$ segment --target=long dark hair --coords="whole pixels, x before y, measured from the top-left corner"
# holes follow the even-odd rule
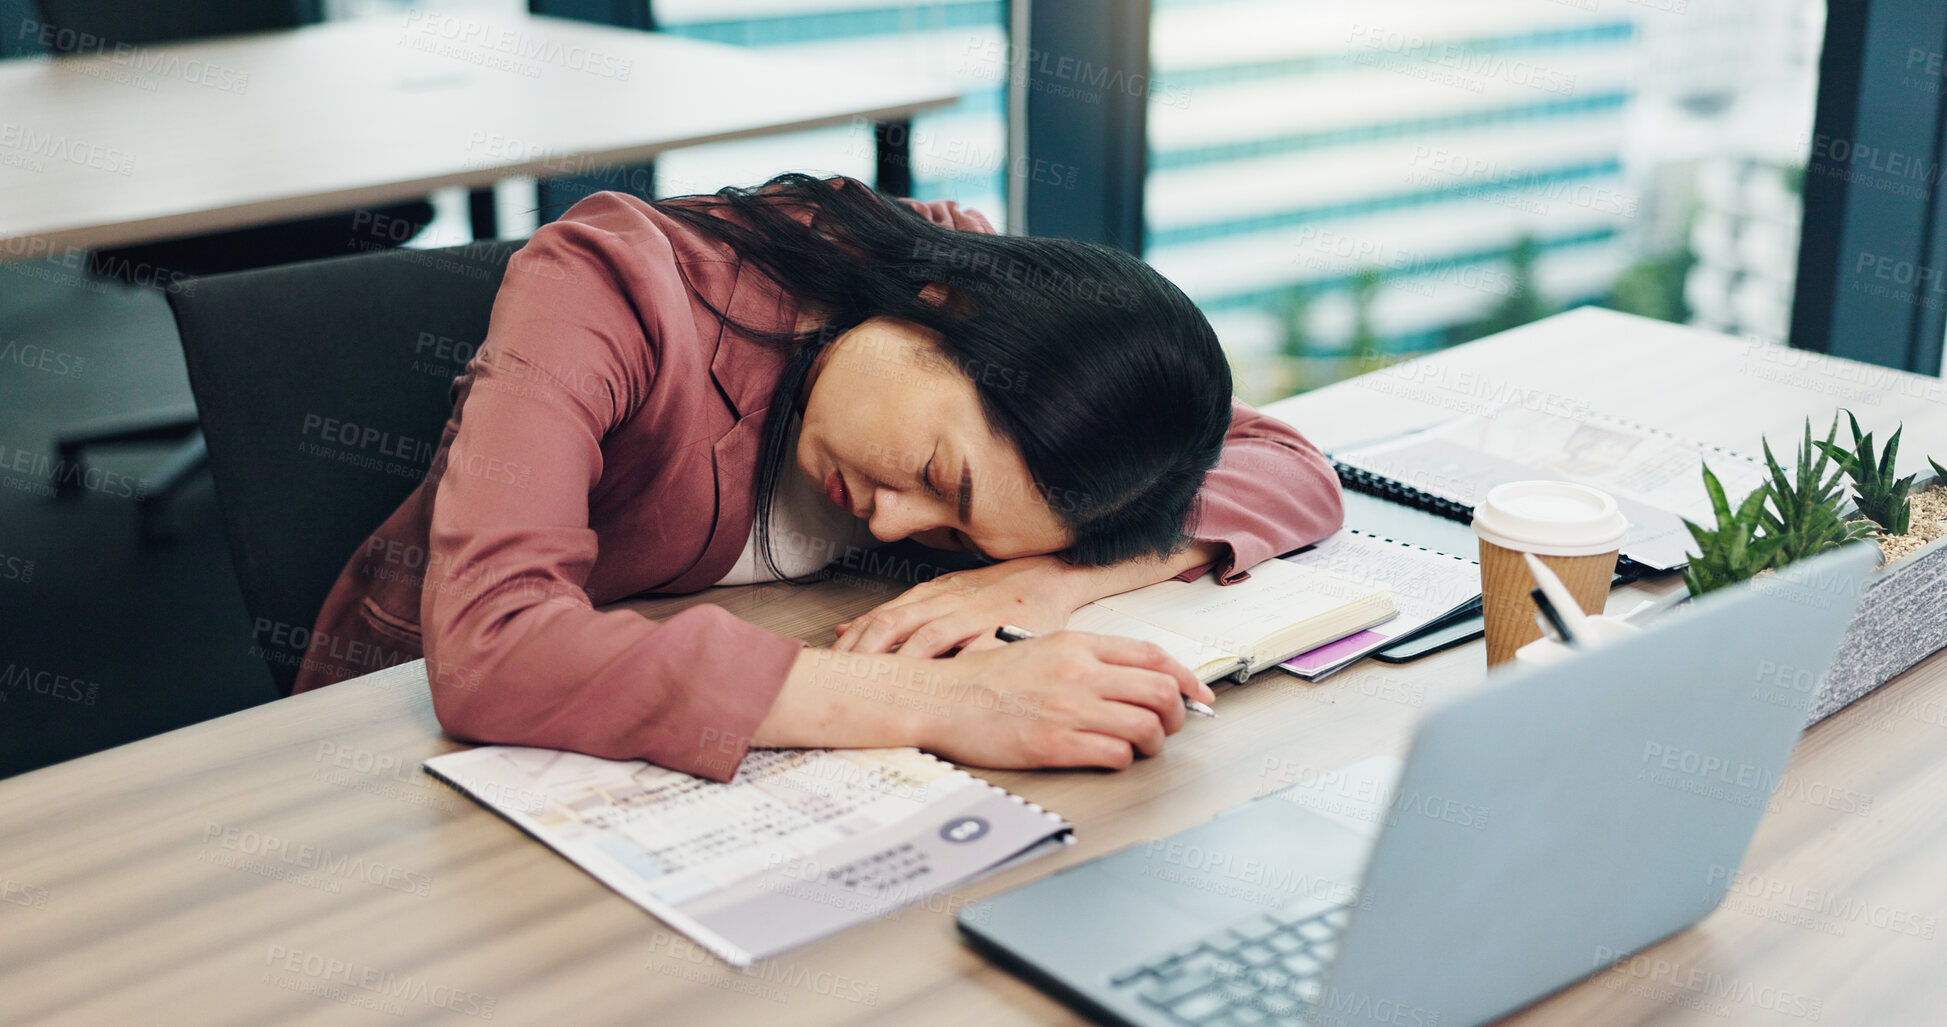
[[[1232,383],[1228,363],[1206,318],[1179,289],[1138,258],[1108,246],[1059,239],[984,234],[946,228],[854,179],[786,173],[758,187],[667,198],[651,206],[725,244],[789,293],[829,308],[830,316],[817,329],[776,331],[735,322],[706,297],[698,296],[726,325],[789,354],[767,414],[757,494],[760,550],[772,574],[779,574],[770,545],[770,507],[786,460],[791,412],[816,356],[846,331],[875,316],[901,319],[938,333],[939,356],[971,378],[990,429],[1017,447],[1039,494],[1074,540],[1056,555],[1074,565],[1095,566],[1178,552],[1190,543],[1199,514],[1195,497],[1207,473],[1219,460],[1230,417]],[[953,303],[922,293],[931,282],[945,285]]]

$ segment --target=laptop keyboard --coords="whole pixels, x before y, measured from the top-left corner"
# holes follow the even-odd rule
[[[1253,915],[1157,959],[1116,974],[1109,983],[1184,1024],[1199,1027],[1281,1027],[1302,1025],[1304,1009],[1316,999],[1325,967],[1335,953],[1337,936],[1348,915],[1347,907],[1337,907],[1312,916],[1291,917],[1275,912]]]

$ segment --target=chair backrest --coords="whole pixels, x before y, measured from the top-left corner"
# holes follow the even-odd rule
[[[284,29],[322,21],[322,0],[36,0],[43,24],[57,31],[52,48],[57,51],[98,49],[101,45],[150,43]]]
[[[180,333],[229,545],[255,639],[281,691],[289,694],[307,638],[330,587],[352,553],[421,483],[451,412],[450,384],[485,338],[491,308],[508,260],[522,241],[485,241],[444,249],[383,251],[191,279],[167,295]]]

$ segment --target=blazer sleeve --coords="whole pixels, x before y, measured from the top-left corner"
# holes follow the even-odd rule
[[[1231,422],[1218,466],[1211,470],[1197,496],[1201,515],[1193,533],[1195,540],[1227,543],[1227,553],[1216,562],[1189,569],[1176,576],[1176,580],[1192,581],[1214,566],[1219,584],[1232,584],[1249,578],[1248,568],[1264,560],[1317,541],[1342,527],[1343,501],[1337,476],[1322,452],[1291,426],[1233,397]]]
[[[642,275],[643,259],[673,261],[669,240],[652,223],[597,193],[565,219],[542,227],[512,259],[499,291],[436,494],[430,530],[429,567],[421,598],[423,641],[436,716],[447,733],[464,740],[566,749],[615,759],[641,759],[720,781],[730,779],[804,643],[745,622],[715,604],[695,605],[660,623],[630,611],[596,611],[583,587],[597,556],[597,536],[589,524],[589,497],[603,473],[603,436],[632,415],[650,386],[664,318],[693,318],[680,275]]]

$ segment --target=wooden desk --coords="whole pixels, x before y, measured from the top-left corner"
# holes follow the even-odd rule
[[[573,1024],[1082,1024],[1068,1009],[978,957],[958,940],[950,916],[961,904],[1133,842],[1169,833],[1296,778],[1401,747],[1419,707],[1484,673],[1477,642],[1405,667],[1366,663],[1315,686],[1273,671],[1219,697],[1220,720],[1192,720],[1161,755],[1124,772],[988,772],[984,776],[1077,822],[1080,841],[1069,850],[735,974],[514,828],[414,769],[422,759],[456,748],[437,729],[418,662],[0,782],[0,1005],[7,1019],[79,1023],[387,1024],[427,1020]],[[1510,1018],[1512,1023],[1793,1023],[1896,1024],[1933,1022],[1947,997],[1939,925],[1947,905],[1947,658],[1938,655],[1806,733],[1726,907],[1622,969],[1605,971]],[[1477,398],[1482,387],[1550,388],[1624,415],[1748,446],[1749,419],[1776,433],[1831,409],[1831,395],[1756,377],[1735,341],[1597,312],[1575,314],[1438,355],[1445,385],[1429,385],[1434,369],[1350,382],[1276,406],[1325,443]],[[651,617],[703,600],[817,644],[831,640],[830,625],[883,600],[887,586],[859,576],[804,589],[758,585],[629,603]],[[1916,461],[1941,424],[1937,401],[1913,397],[1859,408],[1876,422],[1905,416]],[[1672,389],[1648,385],[1684,368]],[[1901,390],[1940,383],[1887,379]]]
[[[956,87],[763,54],[730,46],[548,17],[413,11],[391,16],[331,22],[287,31],[0,63],[0,261],[194,234],[419,198],[444,186],[480,187],[512,175],[607,174],[667,149],[868,118],[887,121],[957,100]]]

